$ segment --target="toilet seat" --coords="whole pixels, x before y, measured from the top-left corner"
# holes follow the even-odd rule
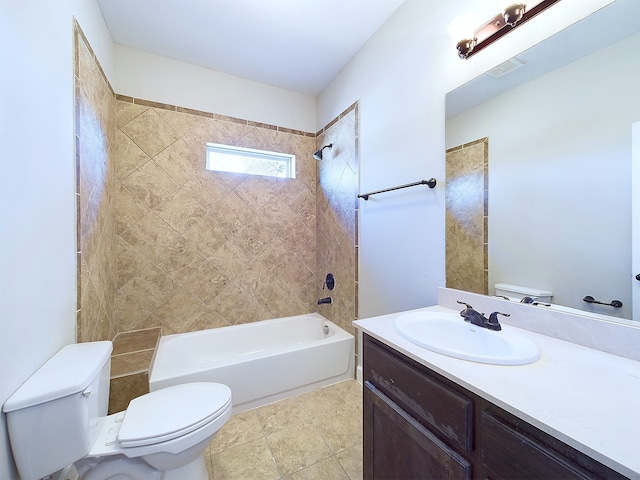
[[[179,454],[195,445],[212,437],[230,418],[232,411],[231,390],[226,385],[207,383],[204,385],[215,385],[215,387],[187,387],[188,384],[170,387],[150,393],[137,398],[159,399],[152,408],[161,416],[147,417],[151,429],[157,423],[156,432],[149,431],[138,434],[128,435],[126,429],[122,437],[129,446],[124,446],[120,440],[120,432],[126,419],[127,424],[134,425],[143,417],[131,413],[130,409],[102,417],[94,428],[92,446],[85,458],[93,458],[108,457],[121,454],[133,458],[157,454]],[[190,404],[209,404],[210,414],[204,413],[200,419],[197,414],[189,421],[176,427],[177,421],[172,427],[166,423],[175,415],[180,416],[184,410],[188,410]],[[173,390],[183,392],[179,397],[164,401],[160,401],[165,395],[173,397]],[[186,391],[192,394],[184,397]],[[209,398],[209,402],[203,401],[203,398]],[[136,403],[144,405],[144,400]],[[134,441],[140,446],[132,446]],[[217,391],[219,395],[212,393]]]
[[[204,382],[178,385],[159,390],[146,394],[131,401],[128,407],[123,421],[117,436],[117,442],[122,449],[151,445],[168,441],[190,433],[209,423],[228,410],[231,402],[231,391],[228,386],[215,383]]]

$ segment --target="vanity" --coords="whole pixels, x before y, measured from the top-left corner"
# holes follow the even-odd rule
[[[503,323],[503,330],[528,338],[539,348],[541,358],[526,365],[495,365],[454,358],[419,346],[400,335],[393,324],[401,313],[380,316],[353,322],[362,335],[361,347],[364,407],[364,478],[397,479],[432,478],[437,479],[609,479],[640,478],[640,456],[637,451],[640,428],[640,362],[514,326],[522,312],[535,317],[538,310],[514,303],[510,325]],[[462,310],[439,305],[411,311],[452,313]],[[464,301],[480,301],[481,295]],[[443,294],[456,295],[455,290]],[[484,296],[485,301],[496,301]]]

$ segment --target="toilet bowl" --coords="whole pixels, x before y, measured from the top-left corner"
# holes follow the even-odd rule
[[[132,478],[156,478],[164,480],[207,479],[208,475],[203,460],[203,452],[215,434],[227,422],[232,410],[230,389],[225,385],[213,383],[190,383],[155,391],[132,400],[127,410],[102,418],[99,435],[87,456],[75,463],[82,480],[101,480],[109,478],[116,474],[127,474]],[[134,463],[127,460],[137,459]]]
[[[12,452],[22,480],[37,480],[74,462],[82,480],[102,480],[113,478],[120,480],[206,480],[208,476],[204,460],[204,450],[216,433],[230,417],[232,409],[231,390],[225,385],[207,382],[183,384],[155,391],[132,400],[125,411],[107,416],[111,342],[92,342],[64,347],[20,387],[4,404]]]

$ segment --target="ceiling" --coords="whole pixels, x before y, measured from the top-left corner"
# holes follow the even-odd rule
[[[145,0],[97,0],[105,21],[115,43],[285,89],[315,96],[323,90],[381,25],[382,25],[405,0]]]

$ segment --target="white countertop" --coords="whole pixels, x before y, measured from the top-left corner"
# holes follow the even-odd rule
[[[517,366],[490,365],[461,360],[427,350],[404,339],[394,329],[394,319],[403,312],[354,321],[354,325],[360,330],[394,348],[400,352],[575,448],[631,479],[640,479],[640,364],[639,362],[504,324],[502,329],[515,331],[529,338],[536,343],[541,353],[540,359],[532,364]],[[414,310],[458,312],[440,305]]]

